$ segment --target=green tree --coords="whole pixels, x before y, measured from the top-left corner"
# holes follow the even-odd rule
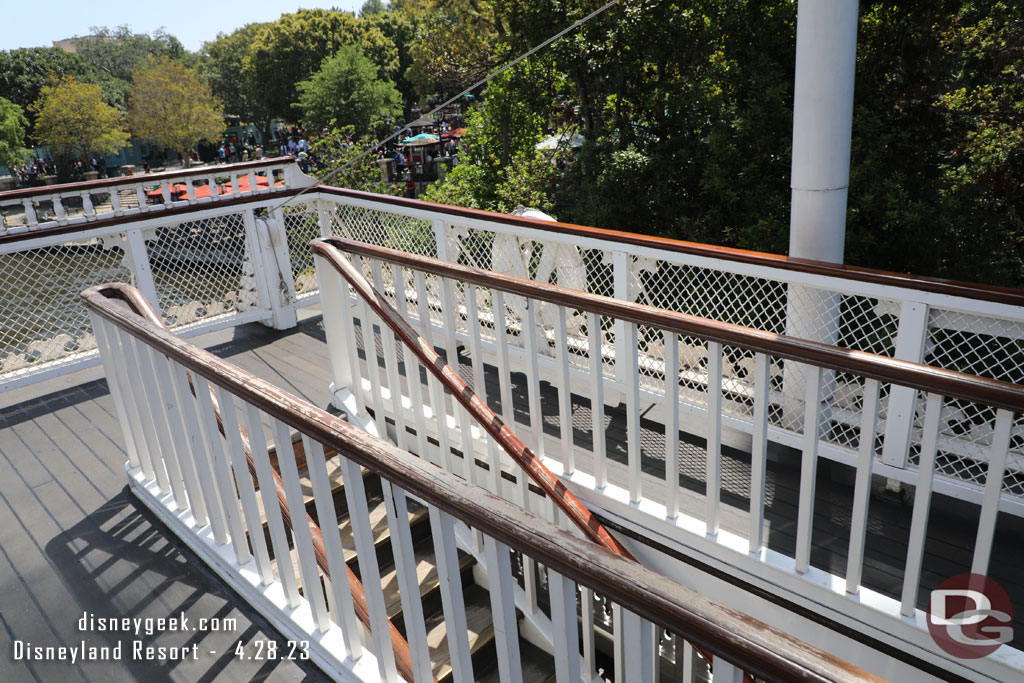
[[[24,48],[8,51],[0,51],[0,94],[26,111],[39,98],[42,88],[65,76],[74,76],[79,82],[97,83],[99,80],[96,71],[78,55],[66,52],[58,48]],[[32,134],[33,124],[30,120],[29,134]],[[110,103],[110,99],[105,92],[105,100]]]
[[[357,135],[362,136],[380,126],[386,117],[396,117],[401,111],[401,97],[392,83],[378,79],[376,66],[355,46],[343,46],[331,57],[325,60],[321,68],[309,80],[298,83],[299,100],[295,105],[302,114],[303,125],[313,129],[321,129],[327,127],[351,125]]]
[[[358,19],[352,14],[335,10],[313,9],[282,15],[277,21],[262,25],[253,37],[251,48],[244,59],[244,68],[261,83],[265,103],[269,112],[277,118],[292,119],[295,113],[291,106],[298,101],[296,84],[306,80],[319,69],[324,60],[346,45],[358,45],[366,56],[376,65],[380,79],[389,79],[394,76],[397,65],[397,51],[393,43],[368,21]]]
[[[28,153],[24,146],[25,136],[28,123],[20,106],[0,96],[0,165],[10,169],[24,162]]]
[[[159,145],[181,151],[187,160],[189,151],[201,140],[216,140],[224,131],[223,107],[212,94],[208,83],[193,70],[166,57],[148,57],[133,74],[133,82],[129,97],[128,119],[130,128],[135,135],[151,140]]]
[[[264,24],[248,24],[229,34],[219,34],[216,39],[205,43],[201,51],[205,58],[202,71],[209,81],[213,94],[224,103],[225,113],[239,117],[241,121],[255,124],[263,131],[264,139],[271,138],[270,124],[273,117],[264,97],[260,81],[256,74],[244,68],[244,61],[255,36]]]
[[[127,143],[128,135],[124,128],[120,112],[105,103],[99,86],[79,82],[72,77],[65,77],[55,84],[44,86],[41,90],[39,99],[29,108],[35,115],[35,134],[37,139],[65,161],[76,157],[86,162],[92,153],[115,153]]]
[[[382,181],[380,168],[375,162],[375,156],[372,152],[362,155],[363,151],[376,148],[376,141],[371,138],[358,138],[352,126],[332,127],[328,132],[313,139],[310,152],[319,161],[313,175],[326,180],[330,185],[382,194],[400,195],[402,187]]]
[[[132,74],[148,56],[164,56],[177,60],[191,59],[179,40],[161,28],[149,35],[133,33],[128,25],[112,29],[105,27],[91,27],[92,35],[75,39],[75,48],[78,55],[96,71],[98,83],[102,85],[109,103],[124,111]]]

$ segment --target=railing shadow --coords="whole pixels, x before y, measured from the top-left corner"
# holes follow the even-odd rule
[[[121,646],[121,665],[135,679],[154,683],[181,679],[204,683],[220,679],[222,675],[231,680],[275,680],[327,681],[327,677],[308,661],[268,658],[265,642],[276,641],[278,657],[288,655],[290,646],[265,619],[244,605],[244,600],[216,576],[158,520],[136,500],[126,488],[69,529],[47,542],[45,552],[82,611],[110,623],[115,619],[155,619],[185,616],[188,620],[184,629],[158,629],[159,623],[150,622],[152,634],[148,634],[144,620],[141,632],[118,630],[83,629],[80,634],[87,646]],[[146,647],[180,648],[147,656]],[[87,674],[92,661],[76,664]],[[189,654],[176,657],[185,648]]]

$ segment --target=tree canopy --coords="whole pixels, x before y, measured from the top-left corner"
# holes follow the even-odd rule
[[[315,130],[342,125],[351,125],[357,136],[362,136],[380,126],[386,118],[395,118],[401,113],[401,96],[391,82],[378,79],[376,66],[365,57],[358,46],[342,46],[333,56],[325,60],[320,69],[310,79],[296,84],[300,96],[296,105],[301,114],[304,125]]]
[[[298,101],[297,84],[306,80],[319,69],[324,60],[346,45],[358,45],[377,68],[379,77],[390,80],[398,66],[397,51],[393,43],[368,21],[359,19],[350,13],[334,10],[312,9],[283,15],[277,21],[262,25],[254,34],[249,52],[244,59],[244,68],[258,77],[267,109],[275,116],[284,119],[294,119],[292,105]]]
[[[124,128],[120,112],[105,103],[98,85],[78,82],[74,77],[68,76],[54,84],[43,86],[39,98],[30,108],[35,114],[37,139],[59,155],[87,160],[92,153],[114,153],[127,143],[128,135]]]
[[[7,99],[0,97],[0,166],[11,168],[24,162],[28,151],[24,148],[25,138],[28,122],[21,107]]]
[[[132,85],[129,97],[128,119],[130,128],[134,134],[163,146],[178,150],[186,154],[201,140],[216,140],[224,132],[223,106],[212,94],[208,83],[193,70],[167,57],[148,57],[132,75]]]

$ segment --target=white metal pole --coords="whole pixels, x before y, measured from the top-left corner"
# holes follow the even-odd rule
[[[842,263],[843,256],[851,142],[858,6],[857,0],[800,0],[798,7],[791,187],[792,200],[789,256]]]

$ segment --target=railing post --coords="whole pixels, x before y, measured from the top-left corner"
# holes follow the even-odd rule
[[[141,230],[137,229],[125,230],[125,238],[126,264],[132,271],[136,286],[159,312],[160,304],[152,271],[150,265],[146,245]]]
[[[297,325],[297,317],[295,309],[296,294],[293,281],[283,216],[279,208],[267,218],[255,219],[263,265],[272,313],[271,326],[275,329],[288,329]]]
[[[347,389],[354,394],[362,389],[356,385],[358,378],[354,378],[345,345],[355,343],[354,338],[346,338],[342,316],[351,316],[349,298],[342,288],[342,278],[319,256],[315,256],[316,269],[321,299],[321,306],[329,359],[332,373],[332,380],[330,390],[332,403],[339,409],[344,408],[335,397],[338,391]]]
[[[912,388],[893,384],[891,388],[888,403],[882,459],[885,464],[901,468],[906,466],[915,414],[917,398],[917,391]],[[927,304],[905,301],[901,305],[899,325],[895,345],[894,358],[920,363],[923,359],[928,319],[928,308]]]

